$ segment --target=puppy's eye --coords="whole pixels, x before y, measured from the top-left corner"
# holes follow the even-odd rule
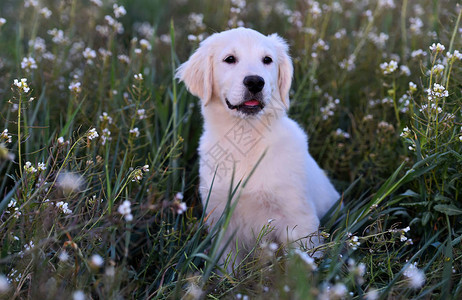
[[[227,64],[232,64],[236,63],[236,58],[234,56],[230,55],[231,56],[227,56],[224,60],[224,62],[229,63]]]
[[[263,59],[263,63],[266,64],[271,64],[273,61],[271,57],[267,56],[266,55]]]

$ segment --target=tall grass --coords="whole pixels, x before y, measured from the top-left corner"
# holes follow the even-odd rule
[[[0,163],[0,298],[63,299],[167,298],[308,299],[460,298],[462,293],[461,234],[462,148],[461,81],[460,28],[461,9],[455,1],[318,1],[119,1],[115,7],[111,1],[25,1],[1,1],[0,7],[0,69],[0,110],[5,131],[1,134]],[[310,151],[342,193],[341,202],[321,221],[326,243],[320,247],[322,258],[311,258],[312,250],[279,247],[266,238],[272,226],[263,227],[254,248],[239,267],[229,258],[228,263],[235,272],[230,274],[217,262],[223,251],[218,246],[233,208],[231,203],[213,228],[205,228],[205,212],[198,195],[198,159],[196,151],[202,127],[199,102],[174,80],[174,70],[208,34],[241,25],[267,33],[277,32],[289,41],[295,69],[290,114],[309,134]],[[237,195],[246,182],[232,182],[229,199]]]

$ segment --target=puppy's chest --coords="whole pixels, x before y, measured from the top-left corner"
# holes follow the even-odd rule
[[[258,163],[265,153],[265,151],[270,151],[272,146],[268,143],[268,137],[256,129],[242,126],[237,126],[230,128],[224,135],[220,137],[209,138],[205,137],[200,149],[200,156],[201,172],[208,172],[211,174],[215,174],[218,180],[230,178],[234,171],[236,179],[248,175]]]

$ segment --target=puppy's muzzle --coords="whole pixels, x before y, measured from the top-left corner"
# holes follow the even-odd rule
[[[254,75],[244,77],[243,84],[246,86],[247,90],[244,97],[244,101],[237,105],[232,104],[226,99],[226,103],[229,109],[238,111],[243,113],[247,115],[254,115],[260,112],[264,108],[264,104],[262,100],[263,97],[261,92],[264,86],[265,82],[263,78],[259,76]]]

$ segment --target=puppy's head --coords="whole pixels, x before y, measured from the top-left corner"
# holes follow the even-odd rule
[[[289,93],[293,72],[292,62],[288,54],[288,44],[276,34],[265,36],[253,30],[244,28],[238,28],[214,34],[202,42],[199,47],[190,58],[177,69],[176,77],[183,81],[190,92],[201,99],[204,107],[212,103],[222,105],[230,113],[237,116],[245,117],[264,113],[266,106],[280,104],[287,109],[289,105]]]

